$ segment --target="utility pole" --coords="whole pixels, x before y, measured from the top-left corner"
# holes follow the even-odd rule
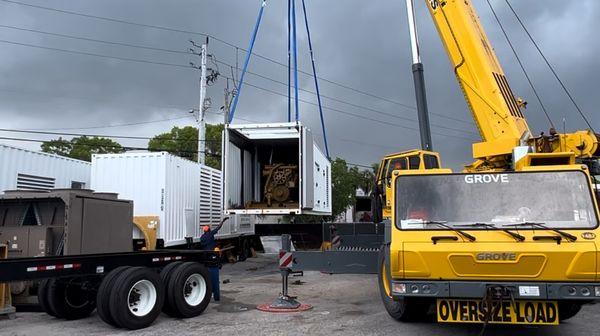
[[[407,11],[410,37],[411,41],[412,59],[413,63],[412,67],[415,91],[418,115],[421,144],[422,150],[432,150],[432,142],[426,95],[423,65],[420,58],[420,54],[418,37],[413,0],[406,0]]]
[[[208,37],[205,43],[200,46],[201,51],[199,55],[192,49],[190,49],[193,53],[200,56],[201,60],[200,66],[198,67],[201,71],[200,86],[200,94],[198,112],[196,118],[198,129],[198,162],[204,165],[205,163],[206,140],[205,117],[206,110],[208,109],[208,101],[206,97],[207,85],[207,57]],[[192,41],[190,41],[194,47],[199,47]]]
[[[227,79],[226,87],[224,90],[224,104],[223,108],[224,122],[223,124],[225,125],[228,123],[231,103],[231,96],[234,94],[230,91],[229,86],[229,79]]]

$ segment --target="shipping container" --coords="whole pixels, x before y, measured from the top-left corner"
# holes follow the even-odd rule
[[[90,182],[91,164],[88,162],[51,154],[0,144],[0,195],[6,190],[16,190],[49,191],[56,188],[73,188],[82,189],[89,188]]]
[[[134,216],[158,216],[159,220],[157,236],[165,247],[182,245],[186,244],[186,238],[192,238],[193,242],[199,242],[202,233],[201,228],[205,225],[217,226],[222,218],[221,199],[221,171],[163,152],[136,152],[134,153],[93,155],[91,186],[97,192],[111,192],[118,193],[119,197],[134,200]],[[231,221],[227,221],[217,235],[217,239],[222,239],[254,234],[254,224],[246,225],[239,229],[241,219],[233,217]],[[142,238],[135,229],[133,239]]]
[[[331,215],[331,165],[328,159],[317,146],[309,129],[299,123],[272,123],[270,124],[252,124],[226,125],[223,136],[223,170],[224,174],[223,185],[224,192],[223,209],[226,214],[281,215],[292,214]]]

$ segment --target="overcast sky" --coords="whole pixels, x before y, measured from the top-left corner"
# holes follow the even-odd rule
[[[202,35],[161,30],[47,10],[0,0],[0,129],[37,129],[94,134],[150,136],[167,131],[174,125],[194,125],[194,120],[188,111],[199,104],[199,72],[186,65],[199,61],[197,56],[181,53],[143,49],[55,36],[23,29],[185,52],[190,48],[189,39],[202,43]],[[306,0],[319,77],[347,86],[320,81],[322,95],[346,102],[323,98],[331,154],[353,163],[368,164],[378,161],[385,153],[419,147],[412,79],[410,53],[404,0]],[[598,89],[600,41],[597,37],[596,20],[600,15],[600,2],[594,0],[512,1],[513,5],[594,125],[600,122]],[[259,0],[15,0],[28,4],[193,32],[210,34],[231,44],[246,48],[259,8]],[[432,124],[434,148],[441,152],[445,166],[456,168],[471,161],[471,143],[479,137],[424,2],[417,0],[416,7]],[[564,116],[568,130],[586,128],[502,0],[491,0],[505,25],[555,122],[562,127]],[[264,122],[285,121],[287,117],[287,87],[248,73],[246,82],[280,94],[245,85],[241,94],[235,122],[257,121]],[[485,1],[473,0],[515,93],[529,101],[527,116],[533,133],[548,129],[548,124]],[[254,52],[282,63],[287,63],[287,0],[269,1]],[[222,122],[219,108],[223,105],[223,91],[232,70],[223,63],[236,64],[236,48],[211,39],[208,50],[219,62],[221,76],[208,92],[212,102],[208,122]],[[254,56],[248,70],[281,82],[287,82],[286,68]],[[310,71],[308,48],[300,5],[298,11],[299,62],[301,70]],[[300,103],[301,120],[310,127],[322,142],[317,108],[312,104]],[[30,47],[35,46],[179,65],[181,67],[136,62]],[[0,132],[0,137],[48,139],[54,136]],[[314,92],[313,78],[300,74],[300,87]],[[38,149],[40,143],[0,140],[17,146]],[[125,146],[146,147],[147,140],[119,140]],[[301,100],[316,103],[315,94],[301,92]],[[105,126],[143,122],[147,124],[115,127]],[[245,55],[240,51],[237,58],[241,64]],[[5,41],[27,44],[31,46],[9,44]]]

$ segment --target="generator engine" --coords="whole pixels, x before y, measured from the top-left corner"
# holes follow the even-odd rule
[[[296,188],[298,181],[298,165],[290,165],[281,163],[279,164],[266,165],[263,170],[263,175],[266,179],[264,190],[264,195],[268,206],[272,206],[272,203],[275,202],[279,204],[291,201],[291,189]]]

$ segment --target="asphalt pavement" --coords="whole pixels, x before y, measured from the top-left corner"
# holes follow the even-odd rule
[[[316,272],[306,272],[303,276],[290,278],[290,294],[297,296],[299,301],[313,305],[313,309],[305,312],[287,314],[267,313],[256,310],[256,306],[274,300],[281,290],[281,278],[276,267],[276,260],[274,256],[261,255],[240,263],[225,265],[222,271],[222,301],[211,304],[203,315],[190,319],[173,319],[163,314],[150,328],[136,331],[128,331],[117,329],[103,323],[95,313],[88,318],[76,321],[59,320],[42,313],[18,313],[15,320],[0,320],[0,335],[33,335],[37,336],[54,335],[159,335],[163,336],[200,335],[362,335],[453,335],[478,335],[481,330],[481,325],[439,324],[434,322],[402,323],[392,320],[380,302],[375,275],[329,275]],[[487,328],[486,335],[540,335],[547,336],[600,335],[599,321],[600,305],[584,306],[577,316],[558,326],[528,327],[492,325]]]

